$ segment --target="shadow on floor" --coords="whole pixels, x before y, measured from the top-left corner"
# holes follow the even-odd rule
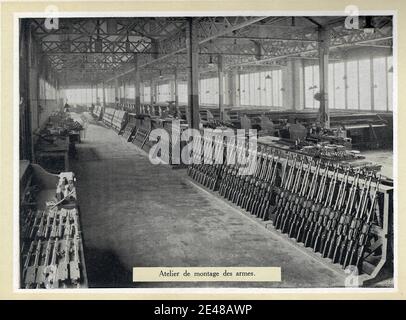
[[[89,288],[127,288],[132,286],[132,270],[126,269],[117,256],[111,250],[103,250],[95,248],[85,248],[87,273],[88,275]]]

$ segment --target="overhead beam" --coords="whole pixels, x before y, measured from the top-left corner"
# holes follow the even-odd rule
[[[234,17],[236,20],[230,21],[225,17],[223,18],[227,21],[222,28],[218,26],[214,27],[206,28],[199,17],[196,20],[196,26],[194,27],[196,30],[196,40],[199,45],[203,44],[211,40],[248,26],[267,18],[265,15],[260,17]],[[186,50],[185,44],[184,42],[186,37],[183,31],[181,31],[175,36],[160,42],[159,51],[161,51],[163,47],[170,47],[171,51],[150,61],[148,61],[139,67],[143,68],[151,64],[171,57]],[[133,71],[131,69],[119,75],[119,77]],[[209,21],[216,18],[214,17],[208,17]],[[106,81],[110,81],[114,79],[109,79]],[[200,34],[199,40],[197,39]],[[188,28],[186,28],[187,33]]]

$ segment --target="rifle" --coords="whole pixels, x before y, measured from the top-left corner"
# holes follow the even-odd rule
[[[345,235],[344,233],[345,231],[345,226],[348,222],[348,220],[349,216],[353,209],[354,202],[356,189],[357,187],[359,177],[359,173],[357,173],[356,177],[355,177],[349,193],[349,196],[347,200],[347,204],[342,216],[341,215],[340,220],[334,236],[335,239],[336,237],[335,243],[335,247],[332,259],[335,264],[337,261],[339,248],[342,246],[342,240]],[[334,242],[332,241],[330,247],[332,246]],[[345,241],[344,244],[345,246]]]
[[[34,239],[34,236],[35,228],[37,228],[37,222],[40,217],[41,219],[42,213],[42,211],[37,211],[36,215],[35,216],[34,220],[30,233],[29,237],[30,239]]]
[[[369,182],[369,187],[367,183],[363,184],[362,188],[359,192],[360,194],[358,203],[355,209],[355,203],[356,193],[354,196],[354,204],[355,216],[353,216],[352,211],[346,217],[342,232],[343,236],[341,240],[340,252],[339,257],[339,263],[343,265],[343,268],[345,268],[347,263],[353,246],[357,235],[357,230],[361,223],[359,220],[359,218],[365,208],[364,203],[367,195],[365,192],[367,187],[369,191],[370,181]],[[351,245],[351,247],[348,246]]]
[[[41,240],[38,240],[35,254],[34,261],[33,265],[29,266],[28,267],[26,273],[24,284],[25,284],[25,288],[29,288],[33,285],[35,284],[36,275],[37,267],[38,269],[38,264],[41,252]]]
[[[31,260],[31,256],[33,252],[34,248],[34,241],[31,241],[29,249],[26,255],[25,260],[23,267],[22,274],[22,279],[25,279],[28,267]]]
[[[330,179],[330,183],[327,195],[325,199],[324,206],[321,208],[317,223],[313,233],[311,245],[314,251],[319,251],[319,241],[325,228],[326,227],[329,215],[329,210],[331,206],[333,197],[335,193],[336,184],[337,180],[338,172],[338,165],[334,171],[332,178]]]
[[[78,237],[75,237],[73,241],[73,261],[69,261],[70,278],[73,284],[79,284],[80,278],[80,263],[79,256],[78,241],[79,243]]]
[[[329,168],[326,165],[324,173],[321,180],[319,189],[315,200],[311,206],[309,210],[309,214],[304,229],[305,240],[303,242],[306,247],[310,246],[310,242],[311,238],[310,237],[312,233],[316,223],[318,219],[318,215],[321,209],[322,205],[322,200],[323,198],[326,185]]]
[[[361,232],[356,249],[354,247],[354,255],[357,251],[356,263],[355,264],[360,274],[361,273],[363,260],[364,260],[364,256],[365,248],[369,238],[370,231],[372,224],[372,214],[375,208],[377,199],[377,195],[381,178],[380,176],[376,184],[369,211],[368,211],[366,219],[362,226]]]
[[[306,198],[300,211],[299,218],[297,230],[293,231],[293,236],[297,238],[295,239],[299,242],[305,242],[303,238],[305,233],[304,232],[307,221],[309,215],[309,211],[312,205],[313,200],[317,185],[317,180],[319,176],[320,168],[321,161],[319,161],[314,172],[312,177],[311,188],[308,193]]]
[[[290,165],[288,175],[286,180],[286,184],[283,185],[283,187],[277,195],[275,203],[276,203],[276,207],[274,225],[276,229],[279,229],[280,224],[282,215],[281,214],[284,204],[284,199],[286,198],[288,190],[290,189],[292,183],[293,171],[295,170],[297,159],[295,158],[293,162],[294,163]]]
[[[311,170],[311,164],[309,163],[306,171],[304,175],[304,183],[303,183],[300,191],[298,196],[296,197],[292,210],[293,214],[291,215],[291,219],[288,221],[289,229],[288,233],[289,237],[292,237],[297,226],[297,222],[299,217],[300,211],[306,198],[305,197],[306,190],[308,189],[309,181],[309,177]],[[311,189],[315,179],[312,179],[309,190],[311,190]]]
[[[255,170],[254,175],[247,175],[245,181],[243,188],[241,191],[241,195],[242,197],[238,205],[247,210],[249,202],[253,194],[254,190],[254,186],[256,182],[256,177],[258,176],[261,169],[262,163],[262,153],[255,151],[249,151],[249,159],[259,158],[259,165],[257,161],[250,161],[249,166],[249,173],[250,171],[251,173],[255,166]]]
[[[327,234],[324,238],[322,234],[322,241],[323,251],[322,253],[323,257],[330,257],[331,253],[331,241],[335,242],[335,236],[336,226],[338,221],[343,213],[342,208],[344,201],[346,197],[346,190],[348,183],[349,169],[345,171],[344,177],[341,181],[335,204],[329,216],[329,220],[326,227]]]
[[[368,181],[364,184],[363,193],[360,198],[359,205],[357,209],[357,214],[351,222],[350,229],[348,233],[347,240],[348,241],[346,253],[343,264],[344,269],[349,265],[351,265],[354,260],[357,244],[359,240],[359,233],[360,229],[363,225],[362,217],[364,216],[366,211],[370,193],[370,189],[372,180],[372,176],[370,176]]]
[[[288,231],[286,229],[287,225],[287,221],[291,219],[292,214],[292,210],[295,202],[298,196],[299,182],[302,181],[302,173],[304,162],[303,158],[300,165],[300,166],[296,173],[295,178],[295,182],[290,193],[287,198],[281,220],[281,231],[284,233]]]
[[[53,245],[53,251],[52,255],[51,262],[45,269],[45,287],[48,288],[58,288],[58,283],[56,278],[57,268],[57,259],[59,246],[59,242],[58,238],[56,238]]]
[[[50,234],[50,238],[55,238],[57,235],[57,224],[56,226],[57,219],[57,215],[55,212],[53,219],[53,221]]]
[[[255,205],[254,204],[256,203],[259,196],[260,191],[261,179],[263,176],[267,168],[268,158],[265,153],[259,152],[258,153],[256,172],[251,179],[253,181],[253,185],[251,185],[251,187],[248,192],[250,194],[246,203],[246,210],[254,214]]]
[[[276,160],[272,171],[272,175],[270,172],[270,175],[266,177],[265,186],[266,184],[265,196],[260,207],[258,212],[258,216],[264,220],[268,220],[269,218],[269,212],[268,212],[274,198],[275,192],[275,186],[276,174],[278,170],[278,161]]]
[[[265,171],[264,175],[260,177],[260,181],[259,190],[258,194],[253,204],[252,213],[258,217],[260,217],[260,210],[264,201],[266,197],[266,191],[267,181],[269,180],[269,176],[272,175],[273,167],[274,167],[275,159],[274,155],[266,157],[268,158],[268,164]]]
[[[45,255],[40,255],[43,257],[45,257],[43,262],[38,267],[36,279],[37,288],[41,288],[44,284],[45,280],[45,270],[48,264],[49,259],[51,251],[51,241],[49,240],[48,239],[47,243]]]
[[[66,236],[64,243],[64,248],[62,252],[64,253],[64,259],[58,263],[56,275],[56,282],[59,288],[59,282],[65,283],[68,279],[69,278],[68,271],[69,258],[70,248],[70,239]]]

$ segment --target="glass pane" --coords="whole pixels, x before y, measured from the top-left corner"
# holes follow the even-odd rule
[[[386,57],[380,57],[378,58],[374,58],[373,61],[374,85],[374,109],[381,111],[386,111],[387,107],[387,91],[386,78],[387,74],[386,67]]]
[[[393,61],[392,56],[388,56],[390,57],[387,57],[387,67],[388,87],[388,110],[393,110],[393,96],[394,92],[393,91],[393,74],[394,76],[393,69]]]
[[[363,110],[371,110],[371,88],[370,65],[370,60],[368,59],[362,59],[364,60],[359,60],[359,77],[360,81],[359,85],[360,97],[360,109]]]
[[[344,68],[344,63],[342,62],[338,62],[334,64],[334,98],[335,108],[338,109],[345,109],[345,89]]]
[[[305,107],[308,108],[313,108],[313,67],[311,66],[307,66],[304,68],[305,86]]]
[[[329,108],[333,109],[335,108],[334,99],[334,94],[335,92],[334,87],[335,89],[334,82],[334,63],[329,63],[328,70],[328,98]]]
[[[347,64],[347,101],[348,109],[357,109],[359,108],[358,103],[358,61],[348,61]]]

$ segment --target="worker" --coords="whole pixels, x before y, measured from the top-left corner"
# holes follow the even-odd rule
[[[69,107],[70,109],[69,103],[68,105],[67,100],[64,106],[64,112],[69,112]]]

